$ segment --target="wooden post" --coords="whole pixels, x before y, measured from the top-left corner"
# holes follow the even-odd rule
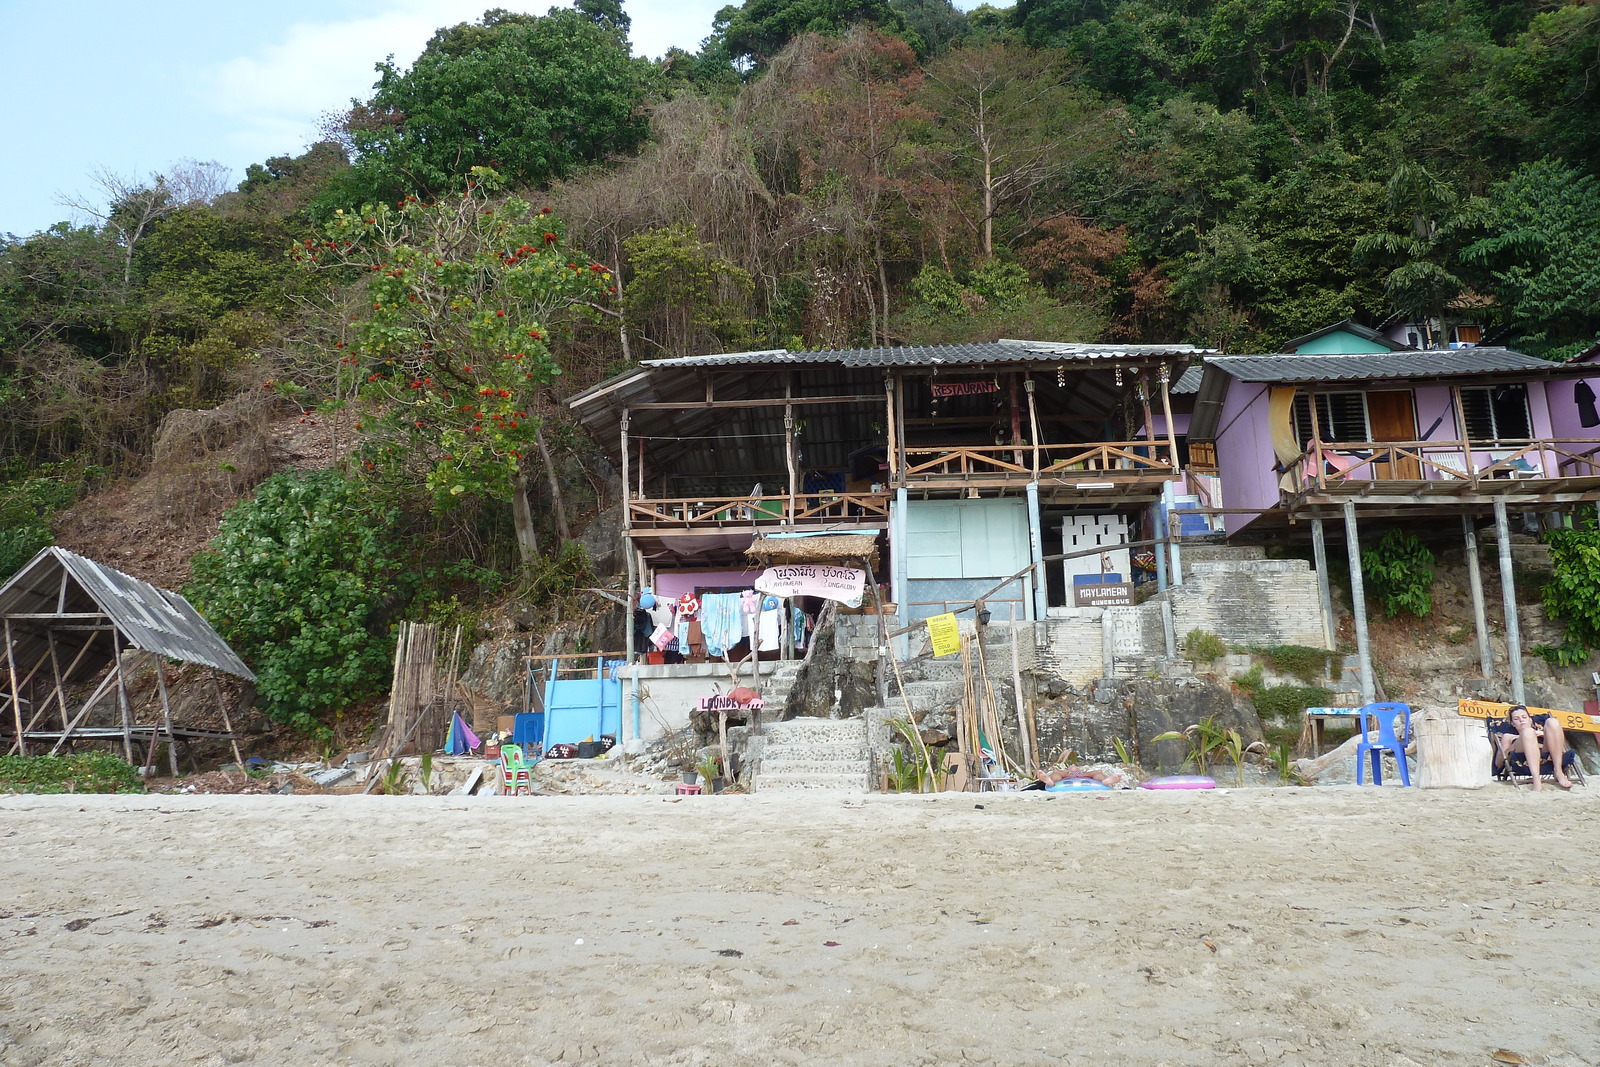
[[[55,699],[64,730],[68,720],[68,708],[63,689],[63,681],[59,661],[54,630],[48,628],[46,633],[54,682]]]
[[[110,685],[114,677],[113,672],[108,672],[106,676],[89,697],[72,721],[68,723],[63,712],[63,726],[62,735],[51,749],[49,754],[54,755],[65,745],[70,741],[72,735],[89,713],[93,705]]]
[[[159,654],[152,653],[150,657],[154,660],[163,715],[163,722],[167,733],[169,764],[174,778],[178,777],[180,772],[176,751],[176,739],[174,734],[170,703],[164,673],[162,658]]]
[[[1472,456],[1469,432],[1466,424],[1464,407],[1460,387],[1452,384],[1450,391],[1454,415],[1465,468],[1463,474],[1476,489],[1478,481],[1476,466]]]
[[[883,602],[877,594],[878,586],[875,575],[875,570],[867,557],[863,556],[861,560],[873,592],[878,611],[876,618],[878,635],[875,659],[875,685],[877,705],[886,708],[888,701],[886,659],[888,651],[887,625],[884,620],[883,609]],[[908,717],[911,712],[908,705]],[[915,728],[914,719],[911,725]]]
[[[895,384],[892,376],[886,374],[884,380],[886,411],[886,461],[888,465],[887,484],[891,486],[895,484],[898,475],[897,458],[899,429],[897,425],[896,410]]]
[[[1357,523],[1354,502],[1347,499],[1343,504],[1347,554],[1349,560],[1352,607],[1356,632],[1358,657],[1361,674],[1361,697],[1363,705],[1373,703],[1376,699],[1376,690],[1371,661],[1363,579]]]
[[[1315,567],[1317,575],[1320,608],[1327,647],[1331,649],[1337,648],[1337,631],[1332,607],[1330,582],[1327,571],[1328,564],[1326,551],[1324,521],[1320,518],[1312,518],[1312,539]]]
[[[227,707],[226,700],[215,671],[211,671],[209,676],[223,719],[224,725],[229,734],[230,745],[235,756],[236,764],[242,776],[245,772],[244,763]]]
[[[1163,414],[1166,422],[1167,436],[1170,453],[1170,462],[1174,471],[1178,471],[1180,468],[1169,389],[1170,370],[1167,364],[1162,364],[1160,371],[1161,397]]]
[[[787,500],[784,510],[785,524],[792,527],[797,509],[796,505],[800,491],[796,447],[796,438],[794,412],[792,401],[792,371],[785,381],[785,402],[784,413],[785,441],[785,455],[788,478]],[[760,502],[753,502],[758,506]]]
[[[113,628],[112,634],[114,671],[116,680],[123,731],[125,758],[131,765],[134,761],[132,734],[132,712],[126,686],[126,681],[122,668],[122,652],[120,644],[121,632]]]
[[[896,372],[894,378],[895,385],[894,390],[895,399],[898,457],[895,461],[898,484],[906,477],[906,423],[905,390],[906,384],[904,375]]]
[[[26,757],[27,752],[17,672],[13,648],[13,635],[11,620],[6,618],[4,628],[8,674],[10,682],[11,698],[16,730],[16,735],[12,750]]]
[[[1492,651],[1487,621],[1479,555],[1479,549],[1475,526],[1472,516],[1463,514],[1462,520],[1466,561],[1474,616],[1475,630],[1480,662],[1480,672],[1484,678],[1492,677],[1493,667]]]
[[[1008,376],[1008,394],[1011,428],[1011,443],[1013,447],[1012,460],[1018,466],[1022,466],[1022,457],[1020,449],[1021,441],[1021,406],[1018,396],[1017,386],[1018,376],[1017,372],[1013,371]]]
[[[1326,465],[1322,451],[1320,417],[1316,401],[1316,395],[1309,392],[1305,393],[1311,418],[1312,436],[1309,446],[1313,460],[1313,482],[1318,489],[1325,488],[1325,475]],[[1299,485],[1304,483],[1304,471],[1295,472],[1295,480]],[[1369,480],[1372,474],[1369,466]],[[1293,419],[1291,403],[1291,423]]]
[[[1149,378],[1147,370],[1141,369],[1138,374],[1137,392],[1145,425],[1146,439],[1150,445],[1150,459],[1153,464],[1155,460],[1155,451],[1156,433],[1150,400]]]
[[[1520,625],[1517,610],[1508,518],[1504,496],[1498,496],[1493,503],[1497,533],[1502,590],[1512,702],[1525,703],[1524,679],[1521,658]]]
[[[1030,375],[1024,382],[1024,388],[1027,398],[1030,426],[1030,437],[1032,445],[1032,456],[1031,460],[1032,476],[1036,481],[1040,470],[1040,451],[1039,428],[1036,404],[1036,384]]]

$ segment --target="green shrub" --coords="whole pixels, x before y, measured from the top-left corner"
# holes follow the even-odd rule
[[[1318,686],[1281,685],[1262,688],[1253,695],[1252,700],[1259,717],[1286,721],[1303,714],[1306,708],[1326,706],[1333,694],[1332,690]]]
[[[90,481],[103,475],[105,468],[62,463],[27,470],[14,465],[0,472],[0,583],[9,579],[39,551],[53,543],[50,521],[54,514],[78,500]]]
[[[1252,654],[1258,656],[1275,672],[1290,675],[1309,685],[1316,682],[1330,670],[1330,659],[1340,654],[1329,650],[1290,644],[1251,649]]]
[[[1561,646],[1545,646],[1535,650],[1551,661],[1564,665],[1582,662],[1591,650],[1600,646],[1600,532],[1592,529],[1555,529],[1546,534],[1553,570],[1552,578],[1541,588],[1547,614],[1561,619],[1565,626],[1565,640]]]
[[[1260,663],[1254,663],[1246,672],[1234,678],[1234,684],[1240,689],[1253,696],[1263,685],[1263,669]]]
[[[105,753],[84,753],[66,755],[0,756],[0,793],[144,793],[144,786],[135,768],[119,757]]]
[[[545,602],[570,596],[579,588],[595,582],[586,551],[580,543],[565,542],[556,556],[541,558],[532,566],[529,595],[536,602]]]
[[[1195,662],[1212,662],[1227,653],[1227,645],[1220,637],[1200,628],[1195,628],[1188,632],[1183,644],[1186,657]]]
[[[261,484],[254,498],[229,510],[209,550],[195,557],[188,594],[207,618],[256,670],[263,713],[273,720],[308,732],[320,729],[324,716],[380,691],[389,678],[392,649],[386,626],[408,600],[412,580],[391,530],[398,516],[375,505],[365,489],[330,470],[306,475],[277,475]]]
[[[1362,569],[1368,596],[1376,598],[1386,617],[1392,618],[1405,611],[1419,618],[1432,614],[1431,586],[1434,578],[1434,557],[1430,550],[1414,535],[1395,529],[1385,534],[1376,546],[1361,553]]]

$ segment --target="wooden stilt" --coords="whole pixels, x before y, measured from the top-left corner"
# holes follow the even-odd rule
[[[1162,409],[1165,422],[1170,462],[1174,471],[1180,470],[1180,464],[1170,398],[1170,370],[1166,364],[1162,364],[1159,374],[1160,380]]]
[[[1358,531],[1354,502],[1346,500],[1343,505],[1347,552],[1350,574],[1352,607],[1356,632],[1358,657],[1361,675],[1361,697],[1363,705],[1376,701],[1376,689],[1372,669]]]
[[[1524,678],[1521,657],[1520,622],[1518,617],[1507,508],[1503,496],[1495,498],[1494,509],[1498,543],[1499,559],[1512,703],[1525,703]]]
[[[121,632],[114,629],[112,634],[113,648],[113,669],[118,691],[124,739],[124,753],[126,761],[132,765],[134,761],[132,734],[132,710],[126,687],[126,681],[122,668]]]
[[[1485,679],[1491,677],[1493,672],[1493,659],[1487,620],[1476,529],[1472,516],[1463,515],[1462,520],[1466,561],[1480,663],[1480,672]]]
[[[178,777],[180,773],[169,696],[164,673],[164,666],[160,655],[152,653],[151,657],[154,661],[165,729],[167,734],[169,762],[173,777]]]
[[[1328,564],[1325,541],[1324,521],[1320,518],[1312,518],[1312,541],[1319,596],[1319,602],[1327,649],[1337,648],[1337,630],[1333,613],[1330,582],[1327,571]]]
[[[4,629],[8,675],[10,681],[11,699],[16,729],[16,736],[11,750],[23,756],[27,755],[24,726],[21,708],[21,700],[13,644],[13,632],[10,619],[6,618]]]

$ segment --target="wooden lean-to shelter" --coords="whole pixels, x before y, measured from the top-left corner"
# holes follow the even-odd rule
[[[105,742],[120,748],[128,762],[148,765],[160,743],[167,743],[172,772],[177,774],[177,747],[204,740],[236,740],[220,685],[211,679],[226,730],[204,729],[175,721],[163,662],[169,658],[255,682],[253,673],[184,597],[58,547],[44,548],[0,589],[0,621],[5,683],[0,688],[0,738],[7,739],[9,753],[57,752],[80,743]],[[141,650],[152,661],[160,699],[158,722],[139,722],[129,692],[129,650]],[[91,722],[92,712],[109,692],[115,692],[115,722]],[[69,696],[92,684],[92,691],[80,702]]]

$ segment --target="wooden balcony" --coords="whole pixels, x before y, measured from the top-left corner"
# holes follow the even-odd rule
[[[808,529],[840,526],[865,527],[887,525],[890,495],[886,493],[834,492],[825,491],[794,496],[763,494],[759,497],[707,497],[629,500],[628,509],[629,523],[634,530],[681,531],[697,530],[734,532],[759,528],[783,528]]]
[[[1345,442],[1321,443],[1307,449],[1282,475],[1281,485],[1291,506],[1335,503],[1355,496],[1358,500],[1398,505],[1492,502],[1496,497],[1511,498],[1530,505],[1565,503],[1591,499],[1600,488],[1600,443],[1519,439],[1464,443],[1457,441]]]
[[[900,484],[917,489],[934,487],[989,488],[1017,487],[1033,481],[1067,488],[1082,483],[1106,484],[1158,483],[1180,477],[1167,440],[1025,446],[976,446],[906,447],[905,467]]]

